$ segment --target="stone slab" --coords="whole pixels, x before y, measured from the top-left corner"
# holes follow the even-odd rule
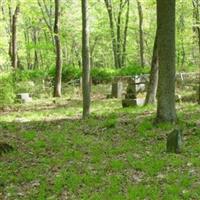
[[[18,94],[17,95],[17,100],[21,102],[22,103],[27,103],[32,101],[32,96],[31,98],[29,93],[20,93]]]
[[[139,98],[135,99],[124,99],[122,100],[122,104],[123,108],[128,107],[143,106],[145,102],[145,99]]]

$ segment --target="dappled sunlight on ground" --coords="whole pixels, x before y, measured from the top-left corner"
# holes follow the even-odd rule
[[[184,149],[181,155],[174,155],[165,153],[166,136],[175,126],[168,124],[154,125],[155,107],[151,106],[147,107],[136,107],[123,109],[121,105],[121,100],[112,99],[106,100],[93,100],[91,117],[85,120],[81,119],[82,106],[80,100],[68,100],[63,98],[54,102],[47,100],[42,103],[37,102],[33,102],[33,104],[12,106],[13,110],[1,112],[0,125],[0,134],[1,140],[13,146],[14,151],[0,156],[0,198],[9,199],[68,199],[73,200],[86,199],[144,199],[148,196],[151,199],[189,199],[189,197],[196,199],[200,195],[199,191],[200,167],[199,155],[200,149],[200,114],[198,105],[192,104],[183,104],[178,106],[179,126],[183,128],[184,132]]]

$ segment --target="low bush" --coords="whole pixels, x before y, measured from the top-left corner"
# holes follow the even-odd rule
[[[29,92],[31,94],[36,97],[40,97],[40,94],[45,93],[43,87],[43,80],[47,80],[44,82],[52,83],[48,85],[52,85],[55,75],[55,67],[49,67],[49,69],[21,70],[10,71],[9,73],[5,73],[1,74],[0,79],[0,104],[2,105],[14,102],[17,93],[25,92]],[[148,73],[149,69],[148,67],[143,68],[136,66],[131,66],[119,69],[111,68],[96,67],[92,68],[91,72],[92,78],[94,84],[103,83],[107,83],[112,81],[113,77],[118,76],[129,76],[141,74]],[[62,72],[62,78],[63,82],[67,82],[73,80],[80,79],[82,73],[82,69],[76,66],[64,65]]]
[[[29,69],[23,70],[19,69],[17,70],[13,73],[15,81],[17,82],[24,81],[33,81],[39,79],[43,79],[47,77],[48,75],[48,71],[44,69],[43,69],[27,70]]]
[[[103,83],[101,82],[105,83],[111,81],[113,77],[117,75],[117,70],[112,68],[96,68],[98,67],[94,68],[91,71],[91,72],[93,83]]]
[[[63,66],[62,75],[62,80],[66,82],[72,80],[79,79],[81,75],[82,71],[81,71],[82,69],[76,66],[65,65]]]
[[[0,76],[0,107],[5,105],[10,104],[14,102],[15,95],[14,91],[14,87],[12,74],[4,74]]]
[[[123,68],[119,69],[118,74],[120,76],[132,76],[136,75],[145,74],[149,73],[150,69],[149,67],[145,67],[143,68],[139,66],[133,65],[135,66],[130,66]]]
[[[91,74],[93,82],[94,83],[96,84],[101,83],[105,83],[110,82],[113,78],[115,76],[130,76],[142,74],[149,73],[149,67],[142,68],[138,66],[130,66],[128,67],[127,67],[119,69],[111,68],[95,67],[91,69]],[[62,78],[64,82],[72,80],[79,79],[80,78],[82,73],[82,69],[78,67],[65,65],[63,68],[62,74]],[[55,68],[54,68],[50,71],[49,75],[53,78],[55,74]]]

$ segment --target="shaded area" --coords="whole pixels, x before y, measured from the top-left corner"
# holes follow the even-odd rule
[[[6,107],[1,109],[3,110],[0,110],[0,114],[3,115],[11,113],[9,112],[32,111],[39,111],[50,110],[54,110],[60,108],[67,108],[72,106],[75,107],[80,107],[81,100],[75,99],[73,99],[73,101],[70,99],[66,99],[65,101],[59,102],[55,102],[57,101],[52,99],[51,101],[47,102],[43,102],[39,104],[38,103],[24,104],[18,104],[17,106],[13,107]]]
[[[1,142],[0,145],[0,155],[2,155],[4,153],[10,152],[14,150],[14,148],[10,145],[6,143]]]
[[[148,196],[152,199],[166,198],[187,198],[186,194],[195,199],[199,193],[199,185],[198,181],[200,172],[200,164],[198,155],[200,150],[200,131],[199,113],[196,109],[196,106],[187,106],[181,107],[180,124],[184,129],[185,144],[183,153],[179,155],[165,154],[166,135],[174,126],[164,124],[157,127],[153,126],[153,111],[144,108],[117,110],[102,114],[93,114],[88,120],[82,120],[74,116],[61,119],[48,121],[12,122],[0,122],[0,132],[1,140],[9,143],[17,150],[0,156],[0,197],[3,199],[46,199],[50,198],[57,199],[104,199],[115,198],[128,199],[143,199]],[[187,191],[185,194],[181,191]]]

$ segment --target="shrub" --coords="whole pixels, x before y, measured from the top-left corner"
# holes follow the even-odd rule
[[[39,79],[44,79],[48,74],[45,69],[41,70],[42,69],[27,70],[29,69],[23,70],[19,69],[17,70],[16,70],[14,74],[14,78],[16,82],[27,81]]]
[[[51,67],[48,69],[47,76],[51,78],[55,77],[55,72],[56,74],[55,67]]]
[[[6,74],[5,73],[1,74],[0,79],[0,105],[8,104],[12,103],[15,99],[16,94],[20,92],[28,92],[36,96],[37,96],[44,92],[43,87],[42,80],[48,78],[49,83],[54,79],[55,75],[55,65],[48,68],[50,69],[41,69],[27,70],[29,69],[23,70],[19,69],[12,72],[12,71]],[[147,73],[150,71],[148,67],[143,68],[136,66],[130,66],[128,67],[119,69],[111,68],[96,67],[92,68],[91,73],[94,84],[101,83],[106,83],[111,81],[114,76],[129,76]],[[77,66],[65,65],[63,66],[62,77],[63,81],[65,82],[81,78],[82,69]]]
[[[98,67],[94,68],[91,70],[92,80],[93,78],[93,83],[107,82],[111,81],[114,76],[117,75],[117,70],[112,68],[96,68]]]
[[[149,73],[150,68],[149,67],[145,67],[143,68],[139,66],[127,66],[129,67],[122,68],[118,71],[118,75],[121,76],[131,76],[136,75],[145,74]]]
[[[80,68],[76,66],[65,65],[63,66],[62,75],[62,80],[64,81],[68,81],[78,79],[80,78],[81,74],[82,73],[81,68]]]
[[[2,106],[7,105],[13,103],[15,98],[14,87],[12,74],[8,74],[4,75],[1,75],[0,78],[0,105]]]
[[[142,74],[149,73],[150,68],[148,67],[143,68],[139,66],[128,66],[130,67],[120,68],[122,69],[109,68],[99,67],[95,67],[91,69],[91,73],[93,81],[93,83],[102,83],[102,82],[106,83],[111,81],[114,76],[130,76]],[[62,80],[65,82],[72,80],[78,79],[80,78],[82,73],[82,69],[79,67],[77,66],[65,65],[63,66],[62,75]],[[49,77],[53,79],[55,75],[55,67],[51,67],[47,73]]]

